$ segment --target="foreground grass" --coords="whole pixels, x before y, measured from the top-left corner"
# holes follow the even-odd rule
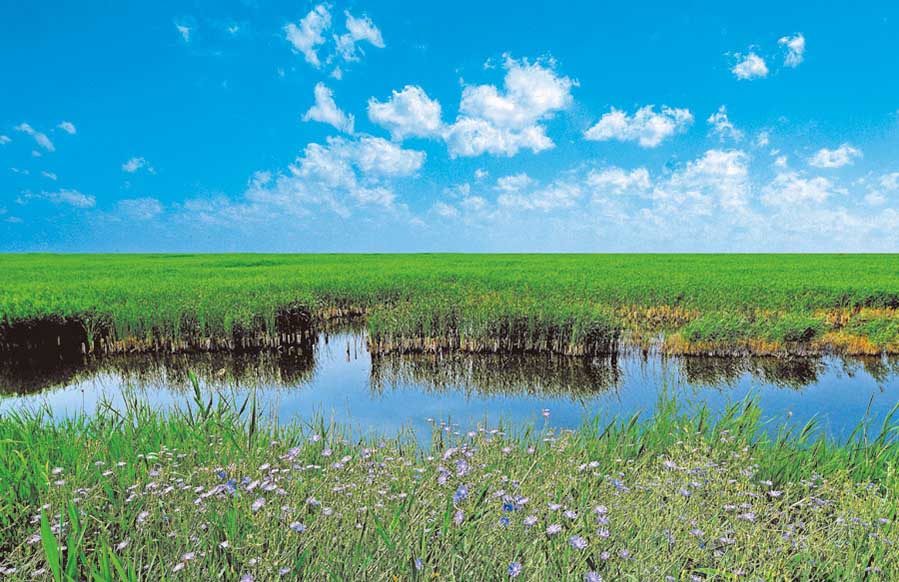
[[[136,340],[120,349],[173,344],[198,347],[210,339],[227,341],[263,333],[273,337],[287,330],[284,310],[299,309],[324,317],[364,312],[374,351],[459,349],[473,351],[546,351],[576,355],[605,352],[621,343],[643,344],[665,337],[663,348],[672,353],[800,353],[834,351],[854,354],[899,353],[899,276],[896,256],[884,255],[0,255],[0,349],[4,341],[4,330],[21,323],[46,320],[73,321],[83,330],[86,342]],[[58,335],[49,329],[47,340],[55,346]],[[39,336],[38,328],[26,336]]]
[[[896,426],[886,423],[880,436],[868,441],[861,432],[843,446],[813,438],[811,428],[769,439],[759,421],[760,411],[750,402],[740,403],[712,422],[705,411],[687,417],[671,399],[662,401],[654,418],[585,426],[576,432],[528,432],[514,436],[486,428],[457,435],[452,427],[435,427],[433,447],[425,451],[406,438],[349,441],[323,424],[275,426],[260,421],[253,404],[203,404],[198,394],[193,406],[164,414],[134,401],[123,411],[55,421],[45,413],[22,413],[0,419],[0,567],[7,579],[70,580],[326,580],[495,580],[516,577],[531,580],[823,580],[894,580],[899,578],[897,499],[899,449]]]

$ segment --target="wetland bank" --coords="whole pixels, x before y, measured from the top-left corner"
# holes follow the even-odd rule
[[[0,505],[0,573],[8,578],[60,580],[495,579],[522,576],[527,579],[893,579],[899,574],[897,504],[899,365],[897,261],[892,256],[542,255],[7,255],[0,257]]]

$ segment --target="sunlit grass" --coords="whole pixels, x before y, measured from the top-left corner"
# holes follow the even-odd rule
[[[507,579],[512,573],[529,580],[673,580],[897,579],[899,568],[897,509],[899,445],[894,421],[860,431],[844,444],[823,439],[812,425],[778,432],[760,423],[761,411],[750,401],[737,403],[715,419],[705,410],[683,413],[674,400],[662,397],[652,418],[588,424],[576,431],[552,432],[542,426],[508,435],[497,426],[471,431],[436,425],[431,447],[423,450],[410,435],[349,441],[342,430],[320,422],[276,426],[265,421],[253,401],[206,400],[197,389],[193,404],[164,412],[131,399],[123,411],[104,410],[93,415],[54,420],[49,412],[23,412],[0,418],[0,566],[10,579],[241,580],[305,579],[366,580],[423,579],[476,580]]]

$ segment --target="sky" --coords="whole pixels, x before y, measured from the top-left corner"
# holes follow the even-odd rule
[[[428,2],[316,3],[267,1],[27,2],[0,0],[0,252],[899,252],[899,4],[895,2],[487,2]]]

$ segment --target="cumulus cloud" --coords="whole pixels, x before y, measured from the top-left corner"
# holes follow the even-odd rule
[[[879,183],[881,187],[888,191],[894,191],[899,190],[899,172],[892,172],[884,175],[880,178]]]
[[[20,200],[24,203],[29,200],[45,200],[58,205],[68,205],[77,208],[86,209],[94,207],[96,203],[94,195],[85,195],[77,190],[67,189],[61,189],[54,192],[49,192],[45,191],[38,194],[30,193],[25,194]]]
[[[354,115],[348,115],[337,106],[333,96],[333,92],[326,86],[319,81],[314,88],[315,104],[303,115],[303,121],[317,121],[329,124],[341,131],[352,134],[354,130]]]
[[[586,177],[586,183],[594,192],[620,194],[630,192],[646,192],[651,186],[650,173],[644,168],[639,168],[629,171],[616,167],[610,167],[599,170],[591,170]]]
[[[143,198],[127,199],[119,201],[117,205],[118,211],[129,218],[142,221],[154,219],[163,212],[164,208],[161,202],[157,199],[148,197]]]
[[[69,121],[62,121],[57,127],[69,134],[72,135],[76,134],[76,128],[74,124]]]
[[[47,136],[46,134],[37,131],[27,123],[22,123],[14,128],[15,130],[26,134],[32,137],[39,146],[50,152],[55,151],[55,147],[51,140]]]
[[[155,173],[155,170],[144,157],[133,157],[122,164],[121,169],[127,173],[134,173],[141,169],[145,169],[150,173]]]
[[[505,176],[498,179],[496,184],[496,188],[501,191],[508,192],[516,192],[527,188],[533,181],[527,174],[522,172],[517,174]]]
[[[571,90],[577,83],[571,79],[557,74],[552,61],[530,63],[527,59],[517,60],[506,54],[503,65],[506,71],[502,90],[494,85],[469,85],[464,88],[460,104],[460,113],[455,122],[444,129],[444,137],[451,156],[476,156],[484,153],[511,156],[523,149],[529,149],[535,153],[555,147],[540,122],[551,118],[557,112],[567,108],[572,102]]]
[[[446,129],[444,136],[451,157],[472,157],[486,153],[505,156],[513,156],[523,149],[528,149],[535,153],[553,148],[555,143],[546,135],[544,126],[536,125],[517,130],[497,127],[486,120],[467,117],[462,117]]]
[[[803,62],[806,45],[805,37],[800,32],[792,36],[785,36],[779,39],[778,44],[782,46],[786,51],[784,63],[785,66],[794,68]]]
[[[820,168],[839,168],[853,163],[856,158],[862,157],[862,152],[858,149],[846,143],[835,149],[822,148],[815,153],[808,161],[809,165]]]
[[[299,25],[292,23],[287,24],[284,29],[288,40],[295,50],[303,54],[307,62],[317,68],[321,66],[317,51],[317,47],[325,42],[323,34],[331,25],[331,14],[325,5],[321,4],[316,6],[303,18],[299,21]]]
[[[731,70],[738,80],[749,80],[766,77],[769,71],[764,59],[752,51],[745,55],[738,54],[736,55],[737,62]]]
[[[385,102],[381,102],[372,97],[368,103],[368,115],[371,121],[387,129],[396,140],[411,136],[426,137],[439,134],[442,128],[441,113],[441,107],[438,101],[430,99],[424,90],[418,86],[407,85],[399,92],[394,90],[390,98]]]
[[[751,189],[749,178],[749,156],[741,150],[722,150],[712,149],[705,152],[703,156],[687,163],[684,168],[672,174],[666,182],[656,187],[652,196],[658,201],[662,201],[669,205],[674,204],[679,205],[690,204],[698,214],[709,214],[716,206],[729,211],[745,212],[750,201]]]
[[[688,109],[680,109],[663,106],[660,112],[656,113],[652,104],[638,109],[632,116],[613,107],[610,111],[602,116],[599,121],[585,132],[584,136],[587,140],[598,141],[616,140],[637,142],[642,148],[653,148],[659,145],[666,139],[686,129],[693,121],[693,116]]]
[[[297,24],[289,23],[284,27],[286,38],[295,50],[303,54],[306,61],[316,68],[321,68],[323,64],[330,64],[339,59],[345,62],[358,62],[364,53],[359,43],[366,43],[378,48],[385,48],[385,44],[381,32],[367,15],[358,18],[346,11],[346,33],[332,35],[333,44],[327,44],[331,48],[323,59],[319,55],[319,50],[330,40],[324,35],[332,26],[332,18],[329,8],[326,4],[318,4]],[[339,80],[344,74],[340,66],[336,66],[330,76]]]
[[[739,142],[743,137],[743,132],[737,129],[729,119],[725,105],[721,105],[718,110],[707,119],[707,123],[711,126],[713,133],[722,141],[729,138]],[[763,138],[767,143],[767,134]]]
[[[0,145],[4,145],[11,142],[11,140],[8,136],[0,134]]]
[[[362,51],[356,44],[365,41],[378,48],[384,48],[385,44],[380,31],[368,16],[364,16],[360,18],[355,18],[347,11],[345,11],[347,32],[345,34],[335,37],[336,47],[338,52],[345,61],[351,62],[359,60],[359,55]]]
[[[544,187],[527,192],[515,192],[503,193],[497,198],[497,202],[500,207],[527,210],[540,210],[545,212],[552,210],[570,208],[574,206],[583,193],[581,186],[575,183],[561,181],[557,181]]]
[[[833,183],[828,179],[821,177],[806,178],[796,172],[788,171],[777,174],[773,180],[763,188],[761,199],[765,205],[779,207],[791,207],[812,204],[822,204],[835,192]]]

